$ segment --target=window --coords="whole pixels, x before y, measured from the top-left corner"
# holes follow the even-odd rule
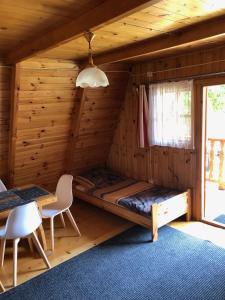
[[[193,87],[193,81],[182,81],[178,82],[154,84],[149,86],[149,134],[150,144],[153,145],[169,146],[179,148],[184,148],[189,149],[193,148],[193,99],[192,101],[193,95],[192,91]]]

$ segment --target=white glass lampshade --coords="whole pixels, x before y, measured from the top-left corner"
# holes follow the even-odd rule
[[[89,87],[93,88],[98,87],[105,87],[109,85],[108,79],[105,73],[96,66],[91,66],[86,68],[79,73],[77,78],[76,81],[76,86],[79,87],[85,88]]]

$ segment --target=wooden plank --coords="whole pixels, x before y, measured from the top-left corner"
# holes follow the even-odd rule
[[[20,89],[20,66],[21,65],[17,64],[14,67],[12,77],[12,94],[11,103],[10,124],[10,133],[9,154],[9,183],[10,187],[13,187],[14,183],[14,167],[15,165],[16,147],[17,130],[18,124],[18,103],[19,99],[18,97],[18,93]]]
[[[153,241],[157,241],[158,239],[158,204],[156,203],[155,202],[152,206],[152,214],[151,212],[152,218],[151,227],[152,235],[152,239]]]
[[[68,173],[71,173],[72,162],[73,158],[73,154],[76,147],[77,140],[79,135],[80,125],[83,111],[86,98],[85,91],[85,89],[79,89],[80,101],[79,108],[75,110],[72,117],[71,128],[70,138],[68,146],[67,154],[66,159],[66,168]]]
[[[3,65],[0,65],[0,177],[6,185],[8,184],[7,179],[8,181],[8,174],[9,170],[8,167],[8,163],[9,133],[10,111],[10,87],[11,73],[11,69]]]
[[[162,51],[166,51],[172,48],[174,49],[183,45],[192,43],[217,36],[224,37],[225,27],[225,16],[220,16],[215,18],[192,25],[186,27],[179,31],[175,31],[170,34],[166,36],[162,35],[155,37],[136,43],[115,50],[109,51],[105,54],[104,53],[99,55],[95,56],[95,63],[99,65],[129,59],[140,56],[159,52],[162,54]]]
[[[158,0],[139,0],[119,1],[116,6],[114,0],[107,0],[98,6],[80,16],[75,18],[74,20],[51,31],[37,38],[33,38],[26,43],[24,43],[17,48],[12,51],[8,54],[7,59],[10,62],[18,62],[61,44],[69,41],[69,40],[77,38],[84,34],[82,33],[88,29],[95,30],[105,25],[113,22],[124,17],[144,8],[159,2]]]

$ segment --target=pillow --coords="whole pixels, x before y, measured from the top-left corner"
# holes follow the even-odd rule
[[[80,185],[75,185],[75,188],[80,191],[84,192],[88,192],[86,191],[90,190],[86,187],[79,184]]]
[[[76,176],[74,180],[74,181],[83,186],[89,189],[92,188],[96,187],[95,186],[95,184],[86,178],[85,178],[81,176]]]

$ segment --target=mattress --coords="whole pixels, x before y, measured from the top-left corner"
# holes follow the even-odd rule
[[[182,192],[177,190],[158,186],[154,186],[147,182],[143,181],[139,181],[132,178],[128,178],[117,173],[111,170],[102,168],[97,170],[96,168],[81,174],[75,178],[75,182],[77,183],[76,188],[90,195],[100,199],[104,201],[110,202],[123,207],[129,210],[144,216],[149,217],[151,212],[151,208],[154,203],[158,204],[164,201],[181,193]]]

